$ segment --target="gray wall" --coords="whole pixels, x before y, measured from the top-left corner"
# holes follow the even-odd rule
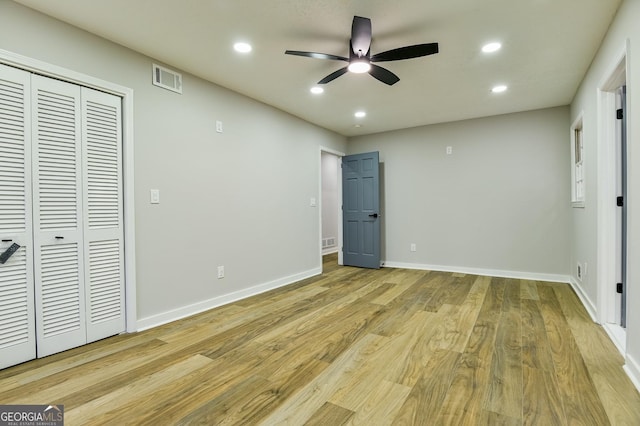
[[[589,261],[588,279],[578,283],[582,291],[595,307],[599,307],[602,285],[612,290],[611,282],[598,282],[597,257],[598,249],[598,202],[607,203],[614,201],[601,199],[598,189],[598,180],[601,174],[606,174],[606,170],[598,170],[598,144],[605,143],[599,138],[598,105],[597,90],[619,60],[628,39],[630,50],[627,58],[629,71],[627,75],[628,95],[628,197],[627,201],[629,210],[628,235],[628,268],[627,273],[628,295],[627,305],[628,311],[626,337],[626,370],[635,378],[636,386],[640,387],[640,263],[636,260],[640,258],[640,167],[640,82],[638,78],[640,67],[640,1],[625,0],[620,7],[604,41],[577,93],[571,107],[572,119],[584,111],[584,134],[586,170],[586,201],[584,209],[573,209],[572,215],[573,229],[571,247],[573,261]]]
[[[151,59],[9,1],[0,0],[0,48],[134,89],[136,250],[137,264],[137,316],[145,326],[187,314],[234,293],[260,285],[283,284],[292,278],[320,272],[320,211],[310,205],[310,198],[320,198],[320,146],[345,152],[345,138],[255,101],[186,74],[183,81],[184,93],[179,95],[151,85]],[[149,191],[152,187],[161,190],[161,205],[149,205]],[[225,265],[226,278],[216,279],[216,265]],[[224,134],[215,133],[215,120],[224,121]]]
[[[420,267],[435,267],[451,270],[472,270],[497,274],[524,276],[528,275],[561,279],[569,274],[568,262],[570,211],[570,163],[567,139],[569,116],[567,107],[562,107],[409,129],[349,139],[349,153],[379,151],[384,171],[384,235],[387,264]],[[416,243],[417,252],[410,252],[410,243]],[[452,146],[452,155],[446,155],[446,146]]]

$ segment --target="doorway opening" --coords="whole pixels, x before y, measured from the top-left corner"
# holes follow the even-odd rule
[[[626,142],[624,120],[626,109],[625,93],[627,80],[627,63],[628,41],[625,48],[610,72],[606,74],[598,89],[598,141],[597,145],[598,163],[598,202],[597,206],[598,246],[597,258],[598,270],[598,319],[623,355],[626,350],[626,335],[625,322],[627,306],[624,295],[626,283],[626,205],[629,201],[625,199],[626,185]]]
[[[342,252],[342,175],[342,171],[341,164],[344,153],[326,148],[320,147],[320,249],[321,265],[324,272],[335,266],[343,265]]]

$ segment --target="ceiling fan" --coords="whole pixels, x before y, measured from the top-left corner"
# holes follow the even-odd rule
[[[324,59],[344,61],[350,64],[330,74],[317,83],[324,84],[328,83],[349,71],[356,73],[363,73],[367,72],[376,79],[388,85],[392,85],[399,81],[399,77],[387,69],[374,64],[374,62],[382,62],[408,59],[420,57],[438,53],[438,43],[420,44],[402,47],[371,55],[370,50],[372,35],[371,22],[369,18],[354,16],[352,24],[349,58],[330,54],[300,51],[286,50],[285,54]]]

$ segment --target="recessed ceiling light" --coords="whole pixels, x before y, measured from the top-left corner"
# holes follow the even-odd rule
[[[506,91],[507,90],[507,86],[505,85],[500,85],[493,87],[491,90],[491,92],[496,93],[501,93]]]
[[[324,90],[323,88],[318,86],[315,86],[310,89],[310,91],[311,93],[316,94],[320,94],[324,92]]]
[[[362,111],[359,111],[354,114],[356,118],[362,118],[366,116],[366,112]]]
[[[497,42],[493,42],[487,44],[482,47],[482,51],[485,53],[490,53],[498,51],[501,47],[502,46],[501,43]]]
[[[252,47],[250,44],[243,42],[239,42],[234,44],[234,49],[238,52],[243,53],[247,53],[252,51]]]

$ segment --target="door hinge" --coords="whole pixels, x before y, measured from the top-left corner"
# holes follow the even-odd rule
[[[616,292],[620,294],[624,293],[623,292],[623,284],[621,283],[617,283],[616,286]]]
[[[618,196],[616,199],[616,205],[619,207],[623,207],[624,205],[624,197],[622,196]]]
[[[624,118],[624,114],[623,109],[617,109],[616,112],[616,118],[620,120]]]

